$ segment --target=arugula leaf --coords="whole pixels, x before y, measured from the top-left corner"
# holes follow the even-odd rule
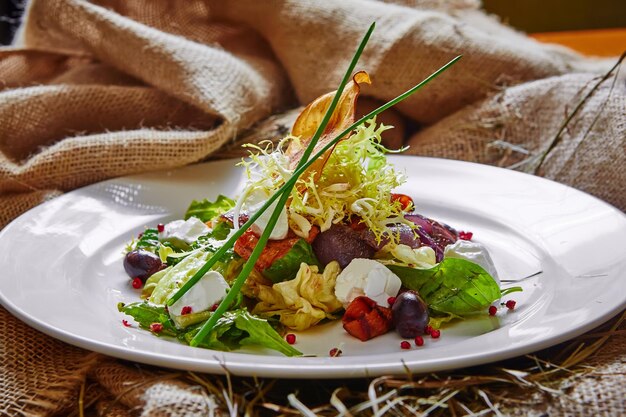
[[[233,227],[229,222],[223,221],[217,221],[219,222],[214,222],[213,226],[212,231],[209,236],[212,240],[222,241],[226,239],[229,235]],[[198,240],[202,239],[202,237]]]
[[[159,239],[159,234],[157,229],[153,228],[146,228],[139,239],[130,243],[127,248],[128,253],[129,252],[136,249],[143,249],[159,255],[163,259],[162,253],[180,251],[181,249],[177,247],[170,242],[161,242]]]
[[[218,320],[215,326],[212,330],[198,345],[198,347],[223,351],[229,351],[234,350],[240,347],[239,341],[242,336],[240,331],[234,327],[234,316],[228,312]],[[188,344],[189,344],[201,328],[204,322],[187,329],[182,338],[178,339]]]
[[[228,311],[219,319],[211,332],[200,342],[198,346],[206,348],[221,350],[233,350],[245,345],[255,345],[264,347],[275,350],[282,353],[287,356],[300,356],[302,353],[287,343],[266,320],[253,316],[245,308],[232,311]],[[197,333],[202,325],[198,325],[186,334],[184,338],[188,344]]]
[[[226,212],[235,206],[235,201],[223,195],[219,195],[214,203],[206,199],[200,201],[194,200],[191,203],[185,214],[184,219],[186,220],[193,216],[204,222],[211,220],[220,215]]]
[[[216,223],[211,232],[203,236],[201,236],[189,246],[188,250],[177,252],[172,251],[167,254],[166,261],[168,265],[175,265],[190,255],[199,251],[212,252],[216,252],[222,244],[222,241],[227,238],[232,228],[229,223],[220,221]],[[220,263],[227,265],[229,262],[234,259],[234,252],[230,249],[224,256]]]
[[[298,356],[303,354],[286,342],[266,320],[253,316],[245,308],[227,312],[218,320],[216,325],[212,330],[200,343],[200,347],[224,351],[234,350],[246,345],[257,345],[278,351],[287,356]],[[188,344],[201,328],[203,322],[181,329],[176,328],[164,307],[147,302],[138,302],[130,304],[118,303],[118,310],[134,318],[141,328],[148,329],[152,323],[159,323],[163,325],[163,330],[157,335],[174,337]]]
[[[219,221],[214,223],[212,230],[208,234],[199,237],[196,241],[191,244],[191,249],[208,248],[211,250],[215,251],[222,246],[223,242],[229,235],[232,229],[232,225],[225,221]]]
[[[287,343],[266,320],[253,316],[246,310],[242,309],[237,311],[239,313],[235,318],[235,326],[249,335],[240,341],[241,345],[260,345],[280,352],[287,356],[299,356],[303,354]]]
[[[155,253],[160,244],[158,237],[158,230],[154,228],[149,228],[144,230],[143,234],[141,236],[136,242],[133,249],[144,249]]]
[[[177,337],[179,332],[174,325],[164,307],[146,302],[139,302],[129,304],[118,303],[117,307],[119,311],[131,316],[142,328],[149,329],[151,324],[155,323],[159,323],[163,325],[163,330],[158,334],[161,335]]]
[[[304,239],[300,239],[294,245],[285,255],[280,258],[275,260],[269,267],[262,271],[262,274],[273,282],[276,283],[293,279],[297,274],[300,268],[301,263],[305,263],[309,265],[315,265],[321,268],[319,262],[314,254],[311,245],[307,243]]]
[[[418,292],[432,310],[442,313],[447,313],[461,316],[486,309],[492,303],[501,297],[502,293],[496,281],[480,266],[464,259],[446,258],[440,263],[429,269],[419,269],[395,265],[388,265],[388,268],[400,278],[404,286]]]

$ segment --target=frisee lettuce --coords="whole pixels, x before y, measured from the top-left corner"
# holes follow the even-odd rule
[[[386,154],[392,152],[381,145],[381,134],[390,127],[382,124],[378,125],[373,118],[357,128],[351,136],[337,144],[329,158],[320,175],[303,175],[298,181],[292,192],[289,207],[290,216],[299,218],[298,227],[291,230],[305,238],[310,225],[317,225],[324,232],[333,224],[356,217],[362,221],[379,239],[386,233],[388,224],[401,222],[413,226],[403,218],[400,202],[391,202],[391,192],[406,181],[405,176],[395,171],[392,165],[387,163]],[[246,187],[237,203],[235,211],[244,206],[246,197],[253,190],[263,189],[270,196],[292,175],[289,169],[289,159],[282,153],[285,144],[298,138],[288,136],[275,147],[269,144],[265,147],[253,145],[249,160],[243,161],[248,181]]]

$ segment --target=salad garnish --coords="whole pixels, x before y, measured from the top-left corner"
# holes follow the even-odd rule
[[[350,77],[375,25],[371,26],[361,43],[337,91],[323,95],[307,106],[297,119],[290,135],[275,145],[268,143],[249,145],[250,158],[242,162],[248,183],[236,201],[221,195],[214,201],[193,201],[183,219],[149,228],[129,245],[124,265],[135,287],[142,287],[143,302],[117,305],[120,311],[132,316],[139,325],[159,336],[173,337],[193,346],[229,350],[255,344],[292,356],[303,354],[291,345],[297,345],[296,335],[285,330],[301,331],[325,321],[341,319],[347,333],[364,341],[396,329],[403,338],[413,339],[417,346],[423,333],[437,339],[441,323],[483,310],[506,293],[517,289],[501,290],[487,251],[478,243],[469,242],[473,236],[417,214],[412,197],[393,193],[406,179],[386,161],[386,154],[392,152],[381,144],[381,134],[391,127],[376,123],[376,115],[410,96],[460,59],[459,55],[411,89],[354,122],[354,111],[361,84],[370,82],[368,73],[361,71]],[[329,356],[340,356],[339,347]]]
[[[227,311],[230,304],[240,291],[253,268],[255,263],[261,254],[280,215],[282,209],[286,204],[294,185],[288,185],[285,182],[286,189],[281,193],[277,192],[276,194],[280,194],[274,210],[267,223],[266,227],[253,250],[239,275],[234,282],[228,295],[223,299],[214,313],[202,327],[190,343],[191,346],[196,346],[206,337],[222,314]],[[373,22],[360,44],[324,116],[311,139],[309,144],[297,164],[296,169],[301,168],[307,163],[319,139],[327,125],[342,95],[344,89],[358,61],[358,60],[374,29],[375,24]],[[269,205],[263,207],[255,214],[262,215]],[[315,163],[316,158],[311,159]],[[298,178],[294,172],[294,178]],[[179,292],[183,291],[182,287]]]

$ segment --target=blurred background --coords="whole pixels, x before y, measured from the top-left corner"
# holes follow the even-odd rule
[[[612,28],[626,28],[626,0],[482,0],[484,9],[501,17],[502,21],[514,27],[529,33]]]
[[[15,29],[19,23],[19,19],[23,11],[25,1],[17,0],[0,0],[0,45],[6,45],[10,43]]]
[[[498,15],[502,21],[516,28],[529,33],[565,32],[595,29],[606,29],[623,28],[626,32],[626,0],[482,0],[484,9],[491,13]],[[0,0],[0,44],[5,45],[10,43],[24,8],[25,0]],[[621,37],[612,42],[624,42],[622,50],[626,49],[626,37]],[[568,33],[562,43],[567,44]],[[606,37],[602,37],[598,42],[603,42]],[[550,37],[546,40],[554,40]],[[540,34],[539,39],[543,39]]]

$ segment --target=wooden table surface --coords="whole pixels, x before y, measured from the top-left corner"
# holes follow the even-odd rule
[[[611,56],[620,56],[626,49],[626,28],[617,28],[613,29],[586,30],[576,31],[570,31],[539,33],[529,35],[542,42],[555,43],[569,47],[586,55],[610,57]]]

